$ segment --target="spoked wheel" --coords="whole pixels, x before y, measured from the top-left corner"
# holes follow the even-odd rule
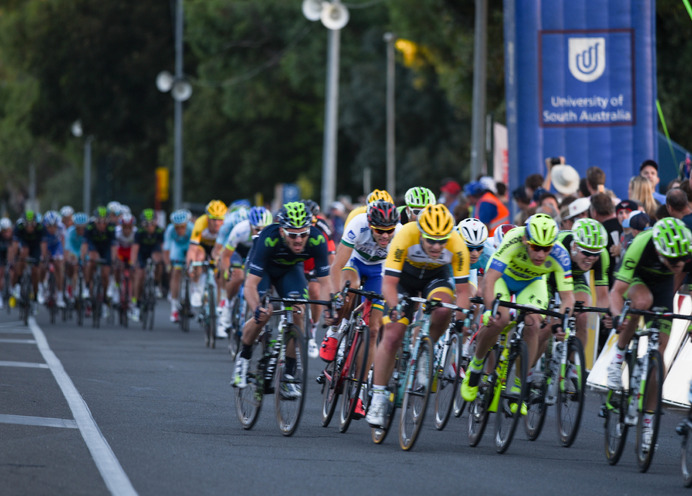
[[[459,380],[459,385],[463,380],[471,359],[475,355],[476,344],[475,340],[477,333],[474,333],[473,335],[467,338],[469,342],[464,354],[464,346],[461,347],[460,357]],[[459,418],[463,413],[466,406],[466,402],[461,395],[460,386],[455,393],[453,408],[453,413],[456,418]]]
[[[92,319],[94,328],[99,328],[100,324],[101,314],[103,306],[103,287],[101,284],[100,280],[94,282],[93,292],[92,299]]]
[[[333,415],[335,411],[338,400],[343,384],[341,377],[343,363],[336,358],[328,363],[325,368],[323,373],[324,377],[324,382],[322,386],[322,423],[323,427],[327,427],[331,421]],[[346,340],[348,333],[344,331],[339,340],[339,347],[342,347],[342,342]]]
[[[308,367],[306,345],[306,339],[296,326],[289,326],[284,331],[284,345],[282,349],[281,360],[277,367],[275,399],[276,415],[280,431],[284,436],[289,436],[294,433],[299,424],[304,404],[306,389]],[[295,359],[289,357],[294,353]]]
[[[418,354],[413,362],[413,366],[409,372],[410,376],[405,379],[408,386],[405,390],[400,421],[399,436],[400,445],[403,450],[410,450],[414,445],[423,423],[432,386],[434,356],[432,343],[429,337],[423,337],[420,341],[418,347]]]
[[[498,379],[494,370],[489,375],[483,371],[476,399],[468,405],[468,433],[469,445],[473,447],[477,446],[483,436],[487,423],[489,415],[489,408],[494,395],[494,385]],[[483,369],[485,372],[490,354],[488,354],[484,360]]]
[[[641,411],[639,411],[636,433],[635,451],[640,472],[647,472],[653,458],[660,426],[660,422],[662,403],[663,365],[661,356],[658,350],[653,350],[648,360],[648,373],[646,379],[646,384],[641,404]],[[647,429],[645,423],[646,417],[648,417],[650,429]],[[650,403],[654,405],[650,411]],[[649,409],[649,415],[646,414]]]
[[[249,430],[255,425],[260,413],[264,391],[263,371],[260,366],[261,360],[264,355],[264,338],[254,344],[252,350],[252,356],[249,363],[247,379],[247,387],[243,388],[234,388],[235,392],[235,401],[236,413],[239,420],[244,429]]]
[[[180,327],[183,332],[189,332],[191,311],[190,294],[189,280],[187,277],[183,277],[181,281],[181,285],[179,309]]]
[[[619,460],[625,445],[627,436],[628,426],[625,422],[625,418],[627,411],[627,389],[621,388],[616,391],[609,390],[606,394],[606,402],[602,408],[602,415],[605,416],[605,453],[607,461],[611,465],[615,465]],[[623,365],[623,384],[625,384],[625,380],[629,378],[629,368],[626,362]]]
[[[681,446],[681,468],[683,479],[684,487],[692,487],[692,443],[690,439],[691,432],[690,431],[690,419],[686,423],[683,427],[684,430],[683,435],[683,440]]]
[[[363,381],[367,368],[369,344],[369,327],[363,326],[356,330],[350,349],[346,351],[345,364],[345,372],[340,410],[340,432],[345,433],[354,417],[355,410],[360,394]]]
[[[214,292],[209,289],[205,290],[203,304],[205,314],[203,323],[205,331],[205,343],[207,347],[215,348],[216,340],[216,305]]]
[[[55,273],[50,272],[48,282],[48,304],[50,312],[50,321],[53,325],[56,321],[58,310],[56,301],[55,297],[56,285]]]
[[[387,388],[390,398],[388,405],[388,412],[385,418],[385,425],[380,428],[371,427],[371,438],[375,444],[380,444],[386,439],[387,435],[391,428],[392,423],[402,395],[401,390],[405,378],[407,363],[403,356],[403,352],[400,347],[396,359],[393,373],[389,381]]]
[[[496,451],[503,454],[509,447],[511,443],[525,404],[527,384],[528,354],[526,345],[523,341],[519,341],[517,349],[510,351],[507,366],[506,387],[500,391],[500,397],[495,417],[495,437]]]
[[[457,396],[460,396],[459,389],[459,373],[461,352],[458,335],[456,333],[452,333],[449,338],[448,342],[443,344],[446,349],[444,355],[444,363],[439,364],[439,368],[435,372],[437,384],[437,389],[435,393],[435,409],[434,424],[436,429],[441,430],[446,426],[454,403]]]
[[[557,410],[557,427],[560,444],[564,447],[570,447],[574,441],[579,430],[584,404],[584,392],[586,363],[583,346],[579,340],[575,338],[568,343],[567,354],[568,359],[566,370],[561,371],[558,385]]]
[[[229,337],[229,352],[234,359],[240,349],[240,344],[242,336],[242,332],[245,322],[245,316],[250,314],[248,310],[248,306],[246,301],[239,294],[235,299],[231,312],[231,327]]]
[[[546,377],[542,374],[534,373],[532,381],[528,383],[527,397],[526,401],[527,405],[527,414],[524,419],[525,432],[529,441],[534,441],[540,436],[545,420],[548,407],[545,401],[548,385],[546,382]]]

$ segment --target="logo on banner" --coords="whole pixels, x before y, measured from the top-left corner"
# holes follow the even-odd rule
[[[568,56],[570,73],[578,80],[584,82],[591,82],[596,80],[604,73],[606,65],[606,41],[604,37],[589,37],[585,38],[568,38]]]

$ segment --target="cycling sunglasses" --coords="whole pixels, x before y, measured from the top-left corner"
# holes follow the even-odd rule
[[[446,244],[449,239],[449,235],[443,238],[439,238],[429,237],[424,235],[423,237],[428,243],[433,244]]]
[[[380,228],[372,226],[369,227],[375,232],[379,234],[392,234],[395,229],[395,227],[387,228]]]
[[[408,207],[412,215],[417,216],[421,215],[420,214],[424,209],[424,207],[419,208],[409,207]]]
[[[537,252],[541,251],[543,252],[550,253],[553,247],[553,245],[546,246],[542,246],[536,245],[532,243],[528,243],[528,244],[531,248],[533,250]]]
[[[310,235],[309,234],[310,230],[309,229],[299,232],[290,232],[286,230],[284,230],[285,235],[291,239],[304,238],[305,238]]]
[[[598,257],[601,255],[602,251],[602,250],[598,252],[594,252],[582,249],[579,249],[580,253],[585,257]]]
[[[473,246],[467,245],[468,250],[471,252],[476,251],[481,252],[479,251],[483,251],[484,247],[483,245],[475,246]]]
[[[690,261],[690,256],[683,256],[679,257],[665,257],[665,258],[668,262],[671,265],[676,265],[679,263],[686,263]]]

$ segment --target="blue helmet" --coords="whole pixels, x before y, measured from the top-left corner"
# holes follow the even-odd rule
[[[80,226],[86,225],[88,222],[88,216],[86,213],[82,212],[78,212],[73,215],[73,221],[75,225]]]
[[[245,199],[241,199],[233,202],[232,202],[228,208],[228,210],[232,212],[239,209],[243,208],[248,209],[252,206],[249,200]]]
[[[170,214],[170,221],[174,224],[187,224],[191,218],[191,214],[189,210],[184,209],[180,209],[175,211]]]
[[[59,213],[53,210],[51,210],[45,213],[43,222],[45,226],[56,226],[58,225],[60,221],[60,217]]]
[[[258,227],[263,228],[269,225],[273,222],[273,217],[270,211],[264,207],[260,206],[261,207],[253,207],[249,210],[248,219],[252,227]]]
[[[486,189],[483,184],[479,181],[472,181],[464,186],[464,194],[467,196],[481,196]]]

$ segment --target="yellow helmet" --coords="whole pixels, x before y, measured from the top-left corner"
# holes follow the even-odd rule
[[[207,205],[205,209],[207,214],[208,218],[213,219],[223,219],[226,214],[228,209],[224,202],[217,200],[211,200]]]
[[[428,204],[423,210],[417,218],[417,222],[419,229],[424,236],[438,238],[448,237],[454,228],[454,218],[448,209],[444,204]]]
[[[385,190],[381,190],[375,189],[368,195],[367,199],[367,203],[369,204],[375,201],[379,200],[383,200],[390,203],[394,204],[394,201],[390,194]]]

